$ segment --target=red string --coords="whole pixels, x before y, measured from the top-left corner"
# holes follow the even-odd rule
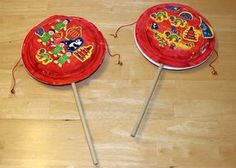
[[[117,54],[111,54],[109,46],[106,40],[105,40],[107,48],[108,53],[110,57],[113,57],[118,56],[118,60],[117,65],[118,63],[121,67],[123,65],[123,61],[122,63],[120,54],[116,53]]]
[[[14,94],[15,94],[15,87],[16,83],[15,74],[14,73],[19,64],[21,60],[21,57],[16,63],[13,68],[12,71],[12,80],[11,93]]]
[[[218,73],[215,68],[212,64],[215,62],[219,55],[218,56],[218,51],[214,49],[214,51],[216,55],[214,59],[213,59],[209,65],[211,67],[212,71],[211,70],[212,75],[218,75]]]
[[[128,24],[120,26],[119,26],[114,34],[109,34],[115,38],[119,37],[118,36],[118,33],[122,28],[134,25],[136,22],[135,20],[135,22]],[[107,40],[106,42],[108,53],[110,56],[111,57],[119,56],[118,57],[118,63],[116,63],[122,66],[124,64],[121,62],[121,58],[120,54],[116,53],[117,54],[111,54],[108,43],[107,44]]]
[[[115,38],[119,37],[118,36],[118,32],[121,31],[119,30],[125,27],[131,26],[135,24],[136,22],[135,20],[135,22],[128,24],[119,26],[114,34],[109,34]]]

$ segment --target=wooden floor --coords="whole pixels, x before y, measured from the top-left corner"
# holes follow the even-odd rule
[[[11,83],[11,69],[20,56],[22,42],[29,29],[49,16],[55,14],[74,15],[83,17],[95,23],[103,33],[110,45],[112,51],[121,53],[124,64],[122,67],[115,65],[116,59],[111,58],[107,55],[101,68],[87,80],[77,84],[92,134],[100,163],[100,168],[224,168],[235,168],[236,164],[236,56],[235,52],[236,44],[236,3],[232,0],[193,0],[179,1],[190,5],[205,15],[211,22],[215,29],[217,37],[217,47],[220,56],[215,65],[218,71],[219,76],[212,76],[207,64],[193,70],[180,72],[164,71],[162,79],[149,108],[147,116],[142,127],[142,131],[136,139],[130,138],[130,133],[158,68],[142,57],[135,45],[133,35],[133,26],[122,31],[118,39],[114,39],[110,35],[119,25],[133,22],[145,9],[161,1],[131,0],[62,0],[55,1],[43,0],[0,0],[0,49],[1,53],[0,74],[0,168],[89,168],[93,167],[78,113],[76,107],[71,86],[54,87],[41,84],[30,77],[22,66],[17,69],[16,74],[17,78],[16,95],[10,95],[9,90]]]

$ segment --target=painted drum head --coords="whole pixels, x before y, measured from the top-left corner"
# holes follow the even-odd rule
[[[98,29],[91,23],[80,17],[60,16],[52,16],[41,23],[32,29],[25,38],[22,48],[22,56],[23,62],[30,75],[41,82],[52,85],[64,85],[80,81],[88,77],[97,70],[97,69],[101,64],[104,58],[106,50],[104,37]]]
[[[214,32],[209,22],[204,17],[191,7],[185,5],[173,3],[166,3],[164,4],[156,5],[146,10],[139,18],[136,24],[135,31],[135,40],[138,48],[145,57],[151,62],[156,65],[163,64],[166,69],[180,70],[192,68],[197,66],[201,64],[207,60],[210,56],[215,47],[215,39]]]

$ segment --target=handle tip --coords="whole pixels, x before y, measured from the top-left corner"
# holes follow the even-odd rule
[[[94,164],[96,167],[99,166],[99,162],[94,162]]]
[[[131,137],[135,138],[134,137],[137,135],[132,134],[131,133]]]

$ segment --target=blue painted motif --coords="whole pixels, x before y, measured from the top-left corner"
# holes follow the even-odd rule
[[[160,29],[159,28],[157,23],[155,22],[153,22],[151,26],[151,29],[156,30]]]
[[[176,33],[174,34],[178,34],[178,31],[177,31],[175,26],[171,26],[171,32]]]
[[[40,36],[42,36],[45,32],[43,28],[38,28],[35,33]]]
[[[189,20],[193,20],[193,17],[191,13],[187,12],[181,12],[179,16],[185,19]]]
[[[180,10],[180,7],[176,6],[168,6],[165,8],[172,11],[176,11]]]
[[[72,53],[73,52],[77,50],[78,49],[83,45],[84,41],[80,36],[79,38],[72,40],[65,41],[64,43],[66,46],[67,51]]]
[[[201,19],[201,22],[200,27],[202,31],[203,37],[206,38],[213,38],[214,36],[214,34],[212,30],[208,24],[204,21]]]

